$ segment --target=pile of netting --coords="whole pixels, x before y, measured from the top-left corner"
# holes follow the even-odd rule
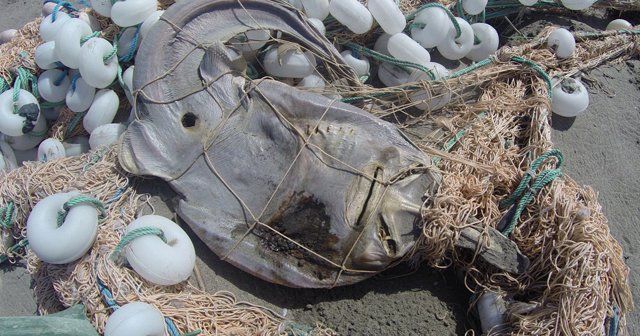
[[[576,33],[576,52],[572,58],[559,61],[545,43],[550,30],[544,30],[525,44],[501,48],[495,56],[455,72],[441,80],[414,82],[394,87],[378,88],[366,85],[356,87],[334,86],[334,92],[340,93],[344,101],[361,107],[379,117],[393,122],[428,154],[444,178],[436,195],[431,195],[422,208],[423,223],[420,241],[406,259],[416,264],[425,262],[434,267],[459,267],[465,271],[465,283],[472,292],[490,291],[535,304],[535,308],[524,312],[515,307],[510,311],[508,323],[495,332],[500,334],[543,335],[568,334],[625,334],[625,313],[633,307],[628,281],[628,273],[619,244],[611,235],[593,189],[579,186],[561,171],[562,155],[554,151],[550,136],[550,103],[552,78],[569,77],[607,62],[624,60],[640,53],[640,31],[624,31],[597,33]],[[94,248],[78,261],[67,265],[52,265],[42,262],[27,249],[28,268],[35,281],[35,293],[40,313],[51,313],[80,302],[86,306],[93,324],[101,332],[113,307],[132,301],[152,302],[168,320],[168,330],[172,335],[200,330],[204,334],[331,334],[327,329],[302,327],[265,308],[239,301],[229,292],[207,293],[188,282],[173,286],[157,286],[143,280],[132,270],[113,261],[110,256],[124,233],[127,224],[137,216],[147,199],[135,192],[135,179],[119,168],[116,150],[112,148],[43,163],[28,162],[22,167],[0,176],[0,199],[4,223],[19,243],[5,253],[9,259],[19,257],[26,242],[26,220],[32,208],[40,199],[61,191],[77,190],[96,198],[105,206],[107,216],[101,221]],[[513,240],[530,261],[529,269],[521,275],[505,273],[478,262],[475,255],[457,251],[454,246],[462,230],[472,225],[498,229]],[[38,70],[33,61],[33,50],[39,43],[36,20],[19,31],[20,37],[0,48],[0,76],[10,83],[19,66],[35,74]],[[432,97],[451,95],[453,99],[438,111],[417,111],[410,95],[423,90],[430,92]],[[49,130],[51,136],[63,139],[84,132],[70,113],[67,118],[60,118]],[[334,41],[366,54],[375,39],[375,34],[350,39],[347,34],[333,34]],[[402,11],[408,15],[422,5],[424,1],[400,1]],[[105,19],[103,33],[116,34],[117,29]]]

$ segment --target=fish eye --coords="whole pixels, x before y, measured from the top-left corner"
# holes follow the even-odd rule
[[[184,128],[191,128],[195,126],[198,120],[198,118],[195,114],[191,112],[188,112],[183,115],[181,119],[181,123]]]

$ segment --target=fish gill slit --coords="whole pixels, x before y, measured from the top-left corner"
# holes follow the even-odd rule
[[[366,212],[370,201],[373,196],[374,189],[376,185],[377,182],[376,182],[379,175],[382,171],[382,167],[377,167],[374,172],[371,185],[370,185],[367,196],[364,202],[364,205],[357,219],[356,224],[357,226],[361,226],[361,222],[364,218]]]

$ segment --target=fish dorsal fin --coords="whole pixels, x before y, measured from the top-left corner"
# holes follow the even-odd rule
[[[231,108],[235,107],[239,99],[244,96],[242,89],[244,82],[244,76],[247,66],[246,61],[241,54],[226,46],[220,41],[216,41],[206,50],[199,68],[199,73],[203,83],[218,101],[219,103],[223,103],[222,108]]]

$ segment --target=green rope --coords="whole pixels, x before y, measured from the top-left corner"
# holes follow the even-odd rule
[[[125,234],[115,248],[111,255],[111,259],[116,261],[124,248],[132,241],[138,238],[143,236],[152,234],[158,236],[162,241],[166,243],[167,241],[163,231],[161,229],[154,227],[142,227],[133,230]]]
[[[442,151],[449,152],[457,142],[459,142],[469,130],[473,125],[467,125],[466,127],[460,130],[450,139],[442,146]],[[431,160],[433,165],[437,165],[443,158],[435,156]],[[487,112],[482,112],[477,115],[477,118],[481,119],[487,116]]]
[[[10,200],[4,207],[0,208],[0,228],[8,230],[12,228],[14,224],[16,216],[16,211],[14,203]]]
[[[62,226],[70,209],[78,205],[84,204],[93,205],[99,212],[98,218],[103,220],[106,216],[106,210],[103,204],[98,200],[94,198],[83,195],[74,197],[63,204],[63,209],[58,212],[57,223],[58,227]]]
[[[2,93],[10,89],[11,87],[4,78],[0,77],[0,93]]]
[[[373,58],[378,61],[386,62],[395,65],[406,68],[412,68],[417,69],[424,72],[428,74],[431,80],[435,80],[436,78],[432,71],[422,65],[411,62],[403,61],[393,57],[377,52],[373,50],[349,41],[345,41],[344,43],[340,43],[348,48],[354,50],[360,54],[364,54]]]
[[[413,20],[418,13],[422,10],[428,8],[435,7],[443,9],[451,21],[456,31],[455,39],[461,37],[461,29],[455,17],[451,11],[445,6],[441,4],[436,2],[432,2],[424,5],[420,7],[413,12],[406,16],[406,20],[409,21]],[[420,28],[419,24],[414,26],[413,23],[410,26],[411,28],[416,27]]]
[[[518,56],[512,56],[511,60],[518,63],[524,64],[530,67],[536,71],[543,79],[546,83],[548,88],[548,96],[550,100],[552,97],[552,84],[551,79],[547,73],[536,63],[528,59]]]
[[[114,42],[112,50],[102,58],[105,63],[112,59],[117,53],[117,46]]]
[[[101,32],[102,31],[95,31],[88,35],[84,36],[80,39],[80,43],[81,45],[85,43],[92,38],[100,36]]]
[[[509,197],[500,202],[500,208],[510,207],[515,205],[515,211],[507,226],[501,231],[506,237],[512,232],[515,227],[520,216],[528,204],[532,201],[542,188],[554,180],[558,177],[563,176],[560,168],[563,162],[563,155],[559,150],[555,149],[543,154],[534,161],[516,189]],[[554,169],[543,170],[531,183],[535,172],[542,164],[545,160],[551,156],[556,157],[557,162]]]
[[[28,240],[26,239],[22,239],[21,241],[7,249],[5,254],[0,254],[0,264],[4,263],[6,261],[16,252],[27,245],[28,245]]]

